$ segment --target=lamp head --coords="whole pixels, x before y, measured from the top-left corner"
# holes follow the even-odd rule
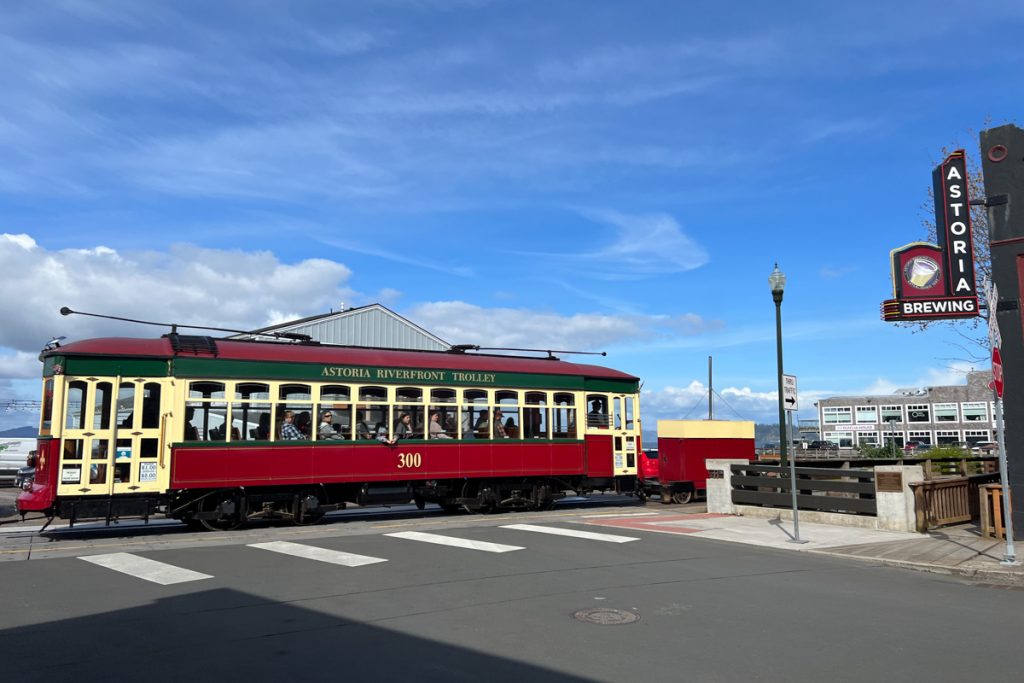
[[[785,275],[779,270],[777,262],[776,262],[773,270],[768,279],[770,284],[771,290],[774,295],[782,295],[786,281]]]

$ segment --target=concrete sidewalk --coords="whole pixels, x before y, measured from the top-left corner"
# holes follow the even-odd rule
[[[966,524],[939,529],[927,534],[893,532],[800,522],[800,538],[807,543],[795,544],[792,520],[780,518],[760,518],[702,513],[692,514],[656,514],[642,516],[586,520],[590,524],[663,533],[679,534],[791,551],[818,553],[961,577],[980,582],[1024,587],[1024,565],[1008,566],[1001,564],[1006,546],[1005,541],[981,537],[978,525]],[[1016,546],[1017,559],[1021,560],[1024,542],[1017,541]]]

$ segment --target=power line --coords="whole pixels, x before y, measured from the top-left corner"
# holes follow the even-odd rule
[[[37,412],[41,409],[42,403],[38,400],[0,399],[0,410],[7,412],[23,411],[26,412]]]

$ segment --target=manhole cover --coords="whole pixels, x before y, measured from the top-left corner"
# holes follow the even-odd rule
[[[632,623],[637,621],[641,618],[635,613],[623,610],[606,608],[595,608],[580,610],[573,614],[574,619],[585,623],[589,623],[601,625],[619,625]]]

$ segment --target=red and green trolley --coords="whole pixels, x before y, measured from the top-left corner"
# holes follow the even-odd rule
[[[229,529],[256,519],[284,519],[300,524],[317,521],[324,513],[352,504],[413,502],[438,504],[446,510],[546,509],[567,491],[635,490],[640,439],[639,378],[612,369],[549,358],[458,352],[417,351],[212,338],[172,333],[156,339],[110,338],[84,340],[43,352],[43,402],[35,481],[18,496],[18,511],[76,520],[162,515],[210,528]]]

